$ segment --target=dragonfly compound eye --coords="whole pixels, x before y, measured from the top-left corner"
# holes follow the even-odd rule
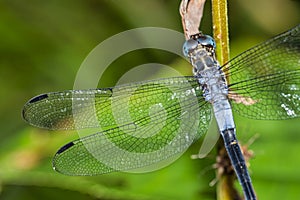
[[[214,40],[211,36],[207,35],[200,35],[197,39],[198,43],[203,46],[207,47],[211,47],[215,49],[216,47],[216,45]]]
[[[206,47],[215,49],[216,47],[215,41],[214,40],[211,36],[207,35],[204,35],[201,33],[198,34],[192,35],[191,38],[186,41],[183,46],[183,52],[184,56],[188,58],[190,57],[192,52],[193,52],[198,48],[200,49],[202,45],[202,48]]]
[[[183,46],[183,52],[184,56],[188,58],[190,53],[191,53],[197,48],[198,44],[198,43],[195,39],[191,38],[192,39],[188,39],[187,42],[186,40]]]

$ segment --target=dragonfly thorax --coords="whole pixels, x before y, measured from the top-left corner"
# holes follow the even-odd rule
[[[193,73],[195,77],[197,77],[199,83],[202,87],[203,95],[207,101],[214,102],[223,99],[227,99],[228,91],[225,76],[215,56],[215,42],[210,36],[200,33],[195,35],[194,35],[188,40],[184,43],[183,47],[183,51],[184,55],[188,58],[193,67]]]
[[[228,88],[224,73],[218,68],[214,67],[213,68],[207,69],[202,71],[196,76],[200,85],[202,86],[203,95],[206,101],[208,101],[212,103],[214,103],[218,101],[227,99],[228,93]]]
[[[185,42],[183,46],[183,52],[186,58],[188,58],[191,64],[193,65],[194,69],[193,71],[195,76],[200,72],[204,70],[212,67],[216,65],[217,63],[216,59],[215,58],[215,43],[213,39],[210,36],[199,33],[200,34],[192,35],[190,39]]]

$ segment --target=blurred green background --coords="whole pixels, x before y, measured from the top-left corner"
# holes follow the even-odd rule
[[[52,170],[51,159],[59,147],[77,137],[76,133],[60,132],[53,132],[32,127],[25,123],[21,117],[21,111],[25,102],[32,97],[41,93],[72,89],[77,71],[85,58],[92,49],[102,41],[120,32],[134,28],[151,26],[168,28],[182,32],[181,21],[178,11],[180,1],[168,0],[147,0],[143,1],[133,0],[62,0],[38,1],[0,0],[0,120],[1,133],[0,148],[0,199],[6,200],[65,199],[81,200],[88,199],[215,199],[215,187],[210,187],[208,183],[216,177],[212,165],[215,161],[214,150],[204,159],[191,160],[190,155],[198,153],[202,141],[196,143],[178,160],[171,165],[159,171],[143,174],[114,173],[96,177],[68,177]],[[255,153],[250,169],[254,185],[259,199],[300,199],[300,155],[300,126],[299,119],[284,121],[262,121],[250,120],[236,116],[238,136],[243,144],[256,134],[260,135],[250,147]],[[300,23],[300,1],[284,0],[259,0],[245,1],[231,0],[229,4],[229,20],[231,52],[232,57],[254,45],[267,39]],[[131,68],[139,64],[153,62],[168,64],[173,66],[184,62],[177,56],[164,52],[147,50],[134,52],[115,62],[106,73],[101,85],[108,86],[116,82],[120,76]],[[212,27],[210,1],[206,6],[201,28],[204,33],[211,34]]]

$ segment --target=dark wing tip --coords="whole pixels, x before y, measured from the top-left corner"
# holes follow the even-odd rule
[[[24,108],[22,110],[22,117],[26,122],[27,120],[27,118],[25,114],[26,112]]]
[[[56,153],[56,154],[60,154],[67,150],[76,144],[74,142],[70,142],[60,148]]]
[[[39,95],[35,97],[34,97],[27,102],[29,103],[34,103],[46,98],[48,98],[48,94],[43,94]]]
[[[75,175],[71,173],[70,172],[65,170],[62,168],[57,166],[57,160],[58,162],[60,162],[58,158],[58,161],[57,158],[58,157],[67,150],[71,148],[71,147],[75,145],[75,142],[70,142],[60,148],[56,153],[52,161],[52,166],[54,170],[60,173],[67,175]]]
[[[30,108],[30,104],[40,101],[49,97],[48,94],[42,94],[40,95],[39,95],[35,97],[34,97],[27,102],[24,107],[22,111],[22,116],[25,121],[28,121],[26,114],[26,112],[28,108],[29,106]]]

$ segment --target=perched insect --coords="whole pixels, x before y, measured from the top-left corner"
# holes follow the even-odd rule
[[[192,64],[194,76],[166,78],[123,85],[110,88],[58,92],[43,94],[33,98],[24,105],[23,118],[29,123],[38,127],[54,130],[62,130],[93,128],[101,130],[69,143],[59,149],[54,158],[53,163],[54,169],[62,173],[72,175],[96,175],[110,172],[142,168],[170,158],[184,151],[207,130],[213,113],[216,118],[220,133],[223,137],[226,149],[244,192],[246,199],[256,199],[247,168],[236,137],[236,130],[232,114],[232,110],[243,116],[255,119],[288,119],[300,116],[300,25],[250,49],[236,57],[221,67],[215,57],[215,42],[211,37],[200,33],[192,36],[184,43],[183,50],[184,54]]]

